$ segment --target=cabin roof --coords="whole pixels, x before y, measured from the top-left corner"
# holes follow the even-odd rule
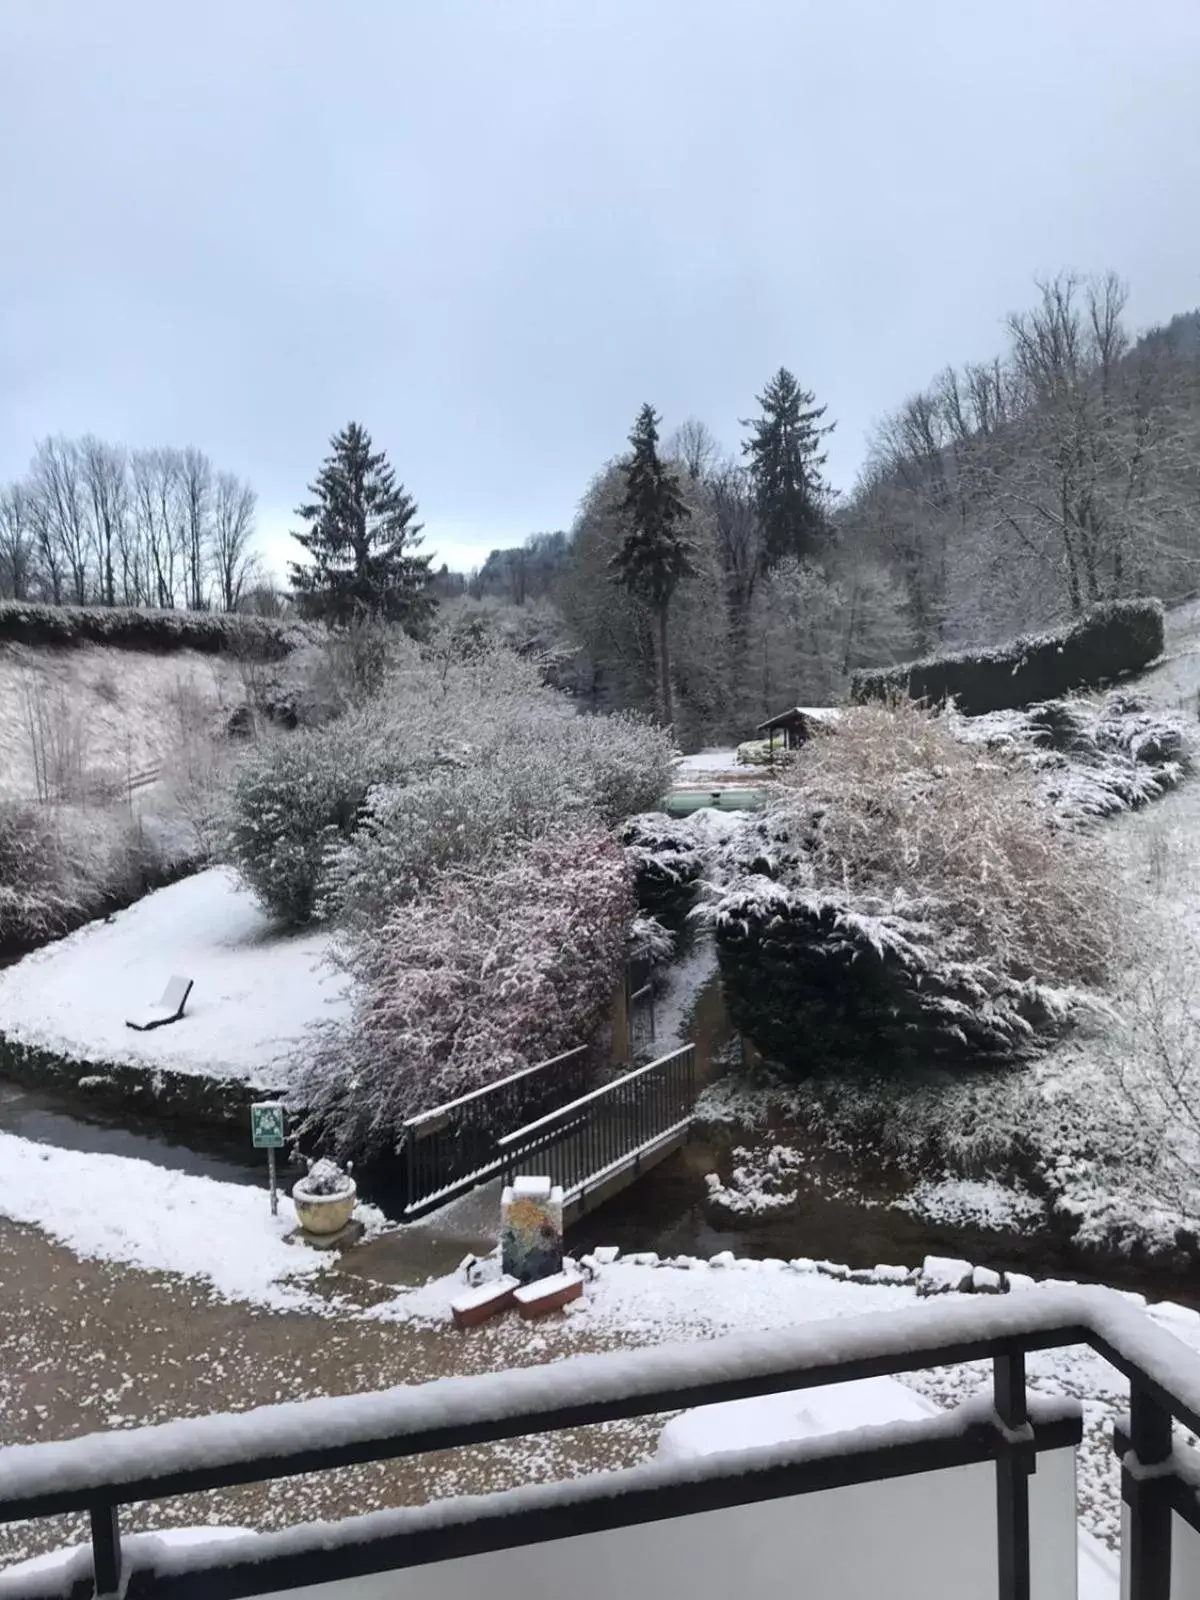
[[[762,733],[785,727],[811,722],[831,726],[840,720],[841,712],[837,707],[807,707],[795,706],[779,713],[759,725],[757,731]]]

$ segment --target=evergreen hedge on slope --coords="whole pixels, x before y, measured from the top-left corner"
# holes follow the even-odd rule
[[[1095,687],[1142,668],[1162,654],[1164,638],[1163,608],[1156,598],[1103,602],[1074,624],[1040,635],[1019,637],[1003,645],[979,651],[961,651],[886,668],[858,671],[851,680],[851,699],[857,704],[903,697],[937,706],[953,697],[960,711],[969,716],[1032,705],[1081,688]]]
[[[287,655],[296,643],[296,628],[274,620],[238,614],[184,610],[59,606],[19,601],[0,601],[0,642],[64,648],[90,643],[158,653],[189,649],[208,654],[228,653],[261,660],[277,660]]]

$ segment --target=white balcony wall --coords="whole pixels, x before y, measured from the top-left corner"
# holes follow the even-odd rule
[[[996,1476],[992,1464],[980,1464],[674,1519],[332,1584],[287,1591],[288,1600],[456,1600],[546,1600],[563,1594],[579,1600],[793,1600],[800,1594],[835,1600],[992,1600],[997,1593]],[[1030,1484],[1032,1600],[1077,1600],[1074,1450],[1042,1453]]]

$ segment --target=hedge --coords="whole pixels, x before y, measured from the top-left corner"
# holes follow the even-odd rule
[[[966,966],[940,954],[920,923],[893,917],[892,936],[882,935],[879,915],[856,914],[851,900],[836,893],[800,892],[759,880],[757,889],[729,892],[716,919],[715,935],[723,993],[732,1025],[771,1061],[797,1074],[865,1067],[887,1071],[936,1064],[954,1065],[1018,1057],[1063,1019],[1048,1008],[1046,993],[1035,984],[996,978],[985,989]]]
[[[1156,598],[1110,601],[1095,607],[1077,623],[1040,635],[1019,637],[1009,643],[980,651],[961,651],[892,667],[855,672],[851,682],[851,699],[858,704],[901,696],[937,705],[953,697],[960,711],[970,716],[1023,707],[1060,696],[1072,690],[1099,685],[1144,667],[1162,654],[1164,641],[1163,607]]]
[[[0,600],[0,642],[41,646],[70,647],[90,643],[151,652],[166,652],[188,649],[210,654],[229,653],[261,660],[277,660],[287,655],[300,640],[295,626],[264,618],[216,612],[61,606]]]

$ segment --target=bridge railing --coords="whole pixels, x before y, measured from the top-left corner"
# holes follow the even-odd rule
[[[570,1197],[623,1165],[639,1152],[688,1127],[693,1117],[695,1097],[695,1048],[690,1043],[506,1134],[498,1142],[506,1174],[512,1175],[519,1166],[535,1162],[538,1175],[546,1175]]]
[[[589,1048],[582,1045],[408,1119],[403,1125],[402,1158],[405,1170],[406,1218],[420,1216],[504,1170],[507,1154],[501,1147],[502,1136],[517,1125],[539,1117],[567,1101],[576,1100],[586,1087],[589,1073]]]

